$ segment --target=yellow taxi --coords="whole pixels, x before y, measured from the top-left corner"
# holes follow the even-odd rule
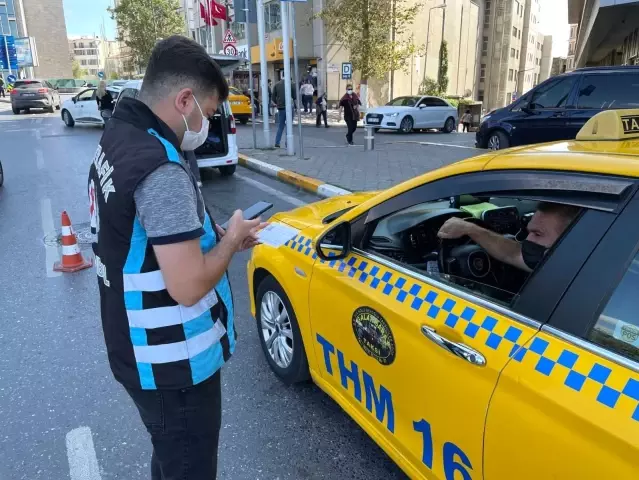
[[[279,247],[259,245],[248,264],[249,292],[261,344],[272,371],[288,384],[311,379],[343,408],[411,478],[452,480],[639,479],[639,220],[639,110],[601,112],[586,124],[575,140],[509,149],[475,157],[425,174],[385,191],[337,197],[273,216],[271,225],[284,225],[295,236]],[[457,227],[459,236],[442,234]]]
[[[245,95],[236,87],[229,87],[229,94],[228,101],[231,106],[232,113],[236,120],[245,126],[251,118],[252,108],[250,98]]]

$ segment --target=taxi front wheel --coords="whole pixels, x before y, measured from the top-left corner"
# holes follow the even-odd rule
[[[259,285],[256,297],[257,313],[256,317],[258,334],[263,351],[272,370],[285,384],[289,385],[305,381],[310,378],[307,359],[296,315],[284,290],[273,277],[269,275]]]

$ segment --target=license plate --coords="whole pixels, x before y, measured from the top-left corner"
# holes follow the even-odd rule
[[[31,97],[36,95],[32,93],[23,93],[22,96]]]
[[[235,101],[230,103],[233,105],[240,105],[243,103],[239,101]]]
[[[370,118],[368,121],[368,123],[374,124],[378,124],[380,123],[380,119],[378,118]]]

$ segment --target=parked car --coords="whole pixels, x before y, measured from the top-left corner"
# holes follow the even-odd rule
[[[14,82],[10,95],[13,114],[18,114],[22,111],[28,112],[32,108],[43,109],[50,113],[54,113],[54,109],[61,109],[61,100],[58,90],[46,80],[32,79],[25,79]]]
[[[104,120],[98,108],[96,97],[97,88],[87,88],[75,96],[63,102],[61,112],[61,117],[67,127],[74,127],[76,123],[85,124],[104,125]],[[118,97],[120,93],[120,87],[106,87],[111,94],[115,101]]]
[[[199,168],[213,167],[218,168],[222,176],[230,176],[235,172],[238,161],[238,151],[236,135],[236,122],[228,100],[220,104],[217,112],[209,120],[209,134],[205,143],[194,151]],[[119,96],[118,101],[128,97],[137,98],[142,84],[142,80],[131,80],[125,84]],[[117,111],[117,104],[114,111]]]
[[[476,136],[476,147],[495,150],[522,145],[572,139],[592,116],[606,109],[626,109],[639,107],[639,66],[616,66],[584,68],[548,79],[528,92],[512,104],[506,107],[497,109],[484,116]]]
[[[244,94],[238,89],[234,87],[229,87],[229,96],[228,101],[231,107],[233,115],[242,125],[246,125],[251,118],[252,110],[250,98]]]
[[[382,107],[371,108],[366,112],[364,125],[376,127],[376,132],[380,129],[387,129],[398,130],[403,133],[409,133],[414,130],[421,129],[439,129],[446,133],[450,133],[454,131],[458,122],[458,110],[442,98],[430,96],[402,96],[394,99]]]
[[[313,380],[414,480],[474,479],[523,480],[637,480],[639,447],[639,269],[639,111],[602,112],[584,127],[575,141],[558,142],[482,155],[429,172],[383,191],[339,196],[272,216],[269,223],[290,238],[283,246],[265,242],[253,249],[247,271],[250,310],[256,319],[256,333],[269,367],[286,385]],[[476,226],[480,236],[442,239],[437,236],[443,224],[453,218]],[[522,238],[542,249],[537,262],[523,271],[513,256],[490,247],[500,243],[525,260],[527,247],[516,242]],[[308,436],[324,432],[321,420],[308,428]],[[562,224],[554,233],[547,237],[546,226]],[[350,478],[346,473],[331,478]]]

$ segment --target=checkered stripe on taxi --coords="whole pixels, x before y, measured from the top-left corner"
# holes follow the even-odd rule
[[[545,339],[537,335],[527,347],[518,343],[523,333],[521,329],[477,310],[443,293],[406,278],[382,266],[375,265],[355,256],[350,256],[343,260],[320,260],[320,264],[325,264],[373,289],[377,290],[397,302],[408,306],[416,311],[423,311],[429,318],[436,319],[441,312],[446,316],[444,324],[477,341],[481,332],[486,347],[496,351],[507,348],[509,357],[520,363],[534,356],[535,361],[527,360],[525,365],[532,365],[537,373],[562,382],[563,386],[579,393],[585,393],[584,385],[593,381],[599,388],[595,400],[600,404],[612,409],[629,410],[631,418],[639,422],[639,380],[628,376],[627,371],[620,368],[614,369],[599,363],[594,355],[582,353],[577,349],[563,348],[564,343],[556,341],[551,337]],[[317,256],[311,239],[298,235],[284,245],[288,248],[316,260]]]

